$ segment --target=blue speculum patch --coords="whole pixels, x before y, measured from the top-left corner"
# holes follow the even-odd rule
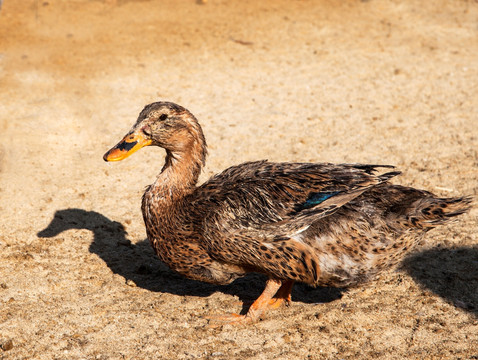
[[[301,209],[307,209],[315,206],[332,197],[341,192],[337,191],[335,192],[322,192],[314,193],[310,194],[308,198],[305,203],[302,204]]]

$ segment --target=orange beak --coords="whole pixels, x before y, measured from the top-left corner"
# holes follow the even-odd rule
[[[112,161],[118,161],[122,160],[126,158],[138,150],[145,146],[151,145],[152,141],[145,138],[144,134],[135,132],[131,134],[127,135],[115,146],[107,152],[105,154],[103,157],[104,160],[109,162]]]

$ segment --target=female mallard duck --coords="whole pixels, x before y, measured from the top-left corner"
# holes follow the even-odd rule
[[[268,275],[268,280],[264,291],[243,316],[233,315],[223,318],[245,323],[257,320],[266,310],[290,301],[293,282],[298,281],[313,285],[346,287],[367,281],[383,270],[397,264],[407,252],[419,244],[427,231],[467,211],[471,198],[438,198],[426,191],[391,184],[387,181],[400,173],[396,171],[377,174],[377,168],[394,168],[390,166],[351,164],[272,163],[267,161],[249,162],[228,168],[199,187],[196,184],[207,153],[205,139],[201,128],[195,117],[185,108],[169,102],[156,102],[145,107],[130,131],[119,143],[104,155],[105,161],[120,161],[144,146],[155,145],[166,149],[165,164],[155,182],[146,189],[142,201],[142,209],[147,235],[158,257],[173,270],[189,278],[216,284],[227,284],[249,272],[258,272]]]

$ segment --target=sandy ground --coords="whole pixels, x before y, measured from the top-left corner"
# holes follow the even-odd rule
[[[429,233],[427,247],[406,259],[401,270],[384,274],[374,283],[345,291],[296,285],[291,306],[271,313],[262,321],[246,328],[207,328],[203,315],[238,312],[262,291],[264,278],[256,274],[222,287],[191,281],[174,274],[156,259],[147,242],[140,212],[140,194],[161,169],[164,151],[149,148],[120,163],[106,164],[101,155],[125,134],[144,105],[160,99],[177,102],[191,110],[202,123],[211,152],[201,180],[233,164],[248,160],[387,163],[397,165],[404,174],[393,182],[427,189],[445,196],[478,194],[478,2],[461,0],[370,0],[301,0],[253,1],[211,0],[201,5],[192,0],[110,1],[62,0],[6,0],[0,12],[0,359],[478,359],[478,212],[476,207],[460,221]]]

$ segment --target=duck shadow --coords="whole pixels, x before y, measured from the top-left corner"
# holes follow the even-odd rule
[[[456,307],[468,311],[478,318],[478,246],[472,246],[468,247],[444,248],[438,247],[421,251],[408,256],[402,263],[402,270],[406,271],[415,281],[450,303]]]
[[[239,279],[228,285],[214,285],[188,279],[172,271],[157,258],[147,238],[135,244],[129,240],[124,226],[120,223],[112,220],[97,212],[74,208],[57,211],[48,226],[37,233],[38,237],[49,238],[71,229],[86,229],[93,232],[94,238],[89,247],[90,252],[98,255],[114,273],[119,274],[127,280],[131,280],[139,287],[155,292],[168,293],[181,296],[191,296],[206,297],[216,292],[220,292],[236,296],[245,304],[243,311],[260,295],[264,288],[266,277],[260,274],[251,274]],[[333,301],[342,297],[343,289],[329,288],[313,288],[303,284],[298,284],[294,287],[293,300],[305,303],[324,303]]]
[[[450,303],[454,306],[469,312],[478,318],[478,246],[465,247],[447,248],[437,247],[425,250],[409,255],[403,262],[401,268],[409,274],[415,281]]]

